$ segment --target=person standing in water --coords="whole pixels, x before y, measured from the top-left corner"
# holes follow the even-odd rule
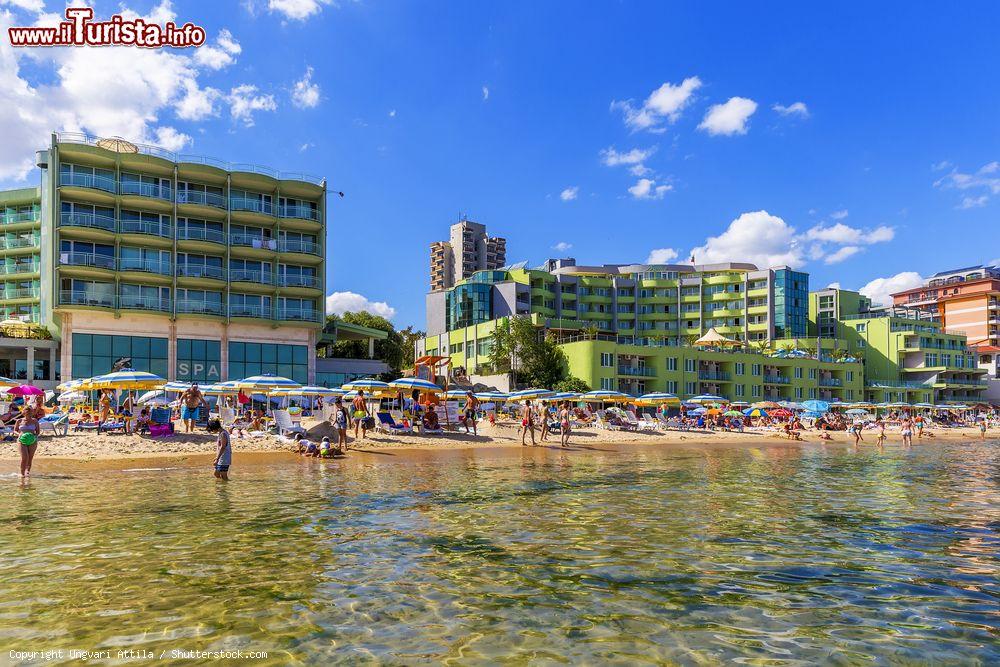
[[[860,423],[854,422],[850,428],[853,432],[855,440],[854,446],[858,447],[860,442],[864,442],[861,432],[862,428]]]
[[[570,406],[569,402],[563,402],[559,411],[560,435],[560,443],[562,447],[568,447],[571,428],[571,419]]]
[[[231,437],[229,431],[224,427],[219,419],[212,419],[208,425],[208,433],[217,433],[217,455],[214,462],[214,476],[223,481],[228,481],[228,474],[231,464],[232,453],[231,446]]]
[[[912,435],[913,423],[909,416],[906,416],[902,422],[902,437],[904,446],[908,447],[912,446]]]
[[[20,456],[20,473],[22,478],[30,477],[31,467],[35,453],[37,449],[38,436],[40,428],[39,423],[33,412],[26,406],[22,416],[15,424],[14,430],[18,435],[17,439]]]
[[[533,412],[530,400],[526,400],[524,408],[522,410],[522,423],[521,434],[522,446],[526,446],[525,437],[530,432],[532,446],[536,445],[533,418]]]
[[[479,401],[475,396],[471,390],[466,392],[466,401],[464,411],[464,417],[465,431],[468,435],[470,424],[472,428],[472,435],[477,436],[476,417],[479,405]]]

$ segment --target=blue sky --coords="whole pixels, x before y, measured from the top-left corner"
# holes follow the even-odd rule
[[[903,2],[820,7],[773,3],[754,8],[742,3],[396,3],[271,0],[164,3],[127,0],[124,6],[142,15],[199,23],[211,37],[202,54],[124,49],[0,50],[0,135],[14,138],[0,146],[0,185],[38,182],[25,166],[51,129],[80,129],[158,143],[187,152],[323,175],[346,197],[330,200],[328,281],[338,307],[374,302],[400,326],[423,323],[429,242],[444,238],[461,211],[508,240],[509,262],[571,255],[582,263],[617,263],[669,258],[793,263],[811,272],[814,289],[834,282],[880,296],[937,271],[1000,259],[996,217],[1000,191],[998,44],[999,5],[983,2],[945,8]],[[2,25],[51,21],[64,5],[51,0],[0,0]],[[119,9],[119,3],[92,3],[99,18]]]

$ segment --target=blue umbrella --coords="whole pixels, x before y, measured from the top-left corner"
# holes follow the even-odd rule
[[[507,400],[516,401],[529,400],[549,397],[555,394],[555,392],[546,389],[534,388],[522,390],[510,394]]]
[[[715,395],[699,395],[688,399],[687,402],[699,404],[712,403],[728,403],[727,399],[723,397]]]
[[[807,411],[819,413],[824,413],[829,411],[830,407],[830,403],[820,400],[808,400],[802,403],[802,405]]]
[[[437,393],[443,391],[441,387],[425,379],[408,377],[405,377],[394,380],[387,385],[394,389],[411,391],[415,389],[420,391]]]

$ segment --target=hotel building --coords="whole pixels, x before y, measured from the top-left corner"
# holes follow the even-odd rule
[[[50,332],[55,343],[45,360],[25,359],[35,379],[52,382],[58,378],[83,377],[109,372],[115,361],[130,358],[132,366],[174,380],[217,381],[270,372],[305,383],[315,380],[315,349],[324,321],[326,180],[263,167],[174,154],[157,147],[135,145],[118,139],[101,140],[74,133],[53,134],[50,147],[37,153],[41,187],[0,193],[3,217],[0,307],[5,317],[37,323]]]
[[[435,291],[451,288],[459,281],[467,279],[478,271],[491,271],[500,269],[506,263],[506,242],[505,238],[488,236],[485,225],[463,219],[450,227],[450,240],[433,242],[430,247],[430,290]]]

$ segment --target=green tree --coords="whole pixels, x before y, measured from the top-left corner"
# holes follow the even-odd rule
[[[415,361],[414,346],[417,341],[425,337],[425,332],[420,330],[415,330],[412,324],[399,332],[403,344],[402,368],[404,369],[412,367]]]
[[[357,312],[345,312],[342,316],[332,315],[327,316],[327,326],[331,326],[335,322],[339,320],[349,324],[353,324],[386,331],[388,335],[385,340],[375,340],[374,345],[374,356],[388,365],[394,374],[398,376],[404,360],[404,352],[403,337],[386,318],[363,311]],[[357,359],[363,359],[368,358],[368,342],[364,340],[343,340],[335,343],[332,347],[331,354],[335,357]]]
[[[585,393],[591,391],[591,387],[582,379],[574,376],[568,376],[557,383],[552,387],[555,391],[564,392]]]
[[[494,333],[489,365],[498,373],[511,373],[513,382],[518,385],[552,388],[567,377],[567,358],[553,336],[543,337],[528,317],[512,317],[498,323]]]

